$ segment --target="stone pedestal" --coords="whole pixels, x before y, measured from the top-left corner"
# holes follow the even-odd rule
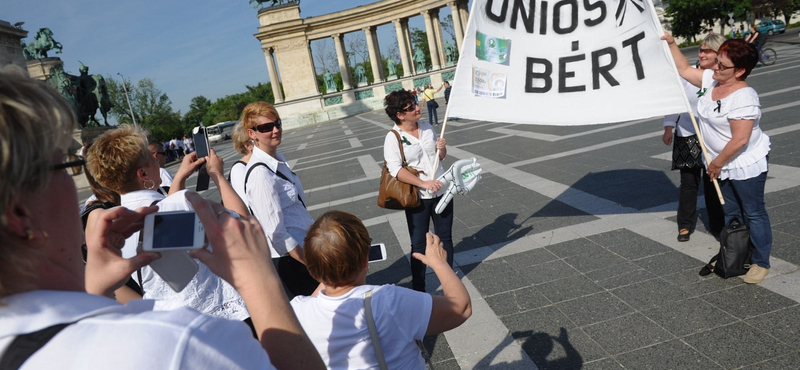
[[[27,37],[28,32],[22,29],[14,27],[8,22],[0,20],[0,68],[13,64],[18,66],[24,70],[26,69],[26,62],[23,55],[21,44],[21,40]]]
[[[29,74],[31,78],[38,79],[44,81],[49,76],[52,69],[56,67],[63,67],[63,63],[61,59],[57,57],[49,57],[42,59],[36,59],[27,61],[27,69]]]

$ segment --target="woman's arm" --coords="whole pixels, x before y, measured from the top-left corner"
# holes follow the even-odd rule
[[[709,163],[707,171],[711,179],[717,178],[722,168],[728,161],[739,153],[744,146],[748,144],[755,122],[755,120],[729,120],[731,130],[732,138],[725,146],[719,155]]]
[[[208,158],[207,159],[207,171],[209,176],[216,185],[220,193],[221,199],[227,209],[229,209],[243,216],[249,215],[249,210],[243,201],[235,191],[231,185],[224,176],[223,170],[224,166],[223,159],[216,155],[215,149],[210,149]]]
[[[680,76],[693,85],[700,87],[702,83],[703,74],[703,70],[694,68],[692,68],[685,56],[681,52],[677,44],[674,39],[669,33],[665,32],[661,39],[667,41],[675,64]]]
[[[173,182],[170,186],[169,195],[185,189],[185,185],[186,181],[191,174],[197,171],[207,160],[203,158],[197,159],[196,153],[192,152],[191,154],[185,155],[178,170],[173,178]]]
[[[432,335],[441,333],[457,327],[464,323],[471,315],[471,299],[464,285],[454,272],[447,262],[447,255],[438,236],[427,233],[427,244],[425,254],[413,253],[413,257],[419,260],[432,269],[440,281],[444,296],[433,296],[433,304],[426,335]]]

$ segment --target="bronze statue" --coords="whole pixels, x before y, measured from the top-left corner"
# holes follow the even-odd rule
[[[27,61],[28,60],[47,58],[47,52],[50,50],[55,50],[57,54],[62,52],[62,44],[56,41],[52,38],[53,32],[48,28],[42,28],[35,34],[34,41],[30,44],[26,45],[23,40],[22,45],[23,51],[23,55]]]
[[[426,70],[426,65],[425,56],[421,48],[417,47],[414,52],[413,57],[414,62],[415,60],[417,74],[418,73],[427,71]]]
[[[457,62],[457,51],[455,47],[451,43],[447,42],[446,42],[444,46],[445,55],[447,64],[451,64]]]
[[[323,79],[326,86],[326,93],[338,92],[337,91],[337,85],[332,74],[328,71],[326,70],[323,74]]]
[[[360,64],[358,65],[357,65],[354,72],[356,79],[358,85],[367,84],[367,78],[364,66]]]
[[[260,9],[264,7],[264,3],[271,2],[270,8],[272,6],[280,5],[286,3],[298,3],[298,6],[300,1],[298,0],[250,0],[250,2],[249,2],[251,6],[252,7],[256,9]]]
[[[80,70],[80,76],[74,76],[69,74],[64,71],[62,66],[54,67],[47,78],[46,81],[57,89],[73,108],[81,128],[89,126],[100,126],[99,121],[95,117],[95,113],[99,107],[104,120],[104,124],[108,127],[107,114],[112,106],[105,81],[103,77],[98,75],[88,75],[88,68],[81,63]]]
[[[387,60],[387,64],[388,72],[389,76],[396,76],[397,72],[395,61],[394,62],[393,58],[388,58]]]

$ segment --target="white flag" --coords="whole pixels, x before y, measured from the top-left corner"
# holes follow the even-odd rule
[[[663,33],[650,0],[474,0],[448,106],[448,116],[453,117],[526,124],[577,125],[616,122],[652,117],[687,111],[685,98],[665,42],[659,40]]]

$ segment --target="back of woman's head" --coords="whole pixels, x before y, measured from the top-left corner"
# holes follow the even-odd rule
[[[708,34],[703,40],[700,46],[701,49],[710,49],[714,51],[714,52],[718,52],[721,45],[726,41],[725,37],[718,34]]]
[[[722,44],[718,52],[720,55],[724,55],[731,60],[734,68],[744,70],[744,74],[739,78],[744,81],[759,61],[757,48],[752,44],[740,39],[729,39]]]
[[[406,106],[415,102],[414,95],[407,91],[402,89],[389,93],[384,99],[384,103],[385,111],[390,119],[398,125],[401,123],[396,113],[401,113]]]
[[[30,289],[26,282],[26,277],[40,272],[31,267],[36,258],[41,258],[42,249],[17,246],[19,237],[8,230],[7,220],[5,216],[16,197],[33,195],[47,187],[51,178],[54,152],[60,149],[65,154],[72,140],[72,133],[76,125],[76,120],[71,107],[57,92],[43,82],[29,78],[19,67],[14,66],[0,69],[0,173],[4,177],[0,182],[0,297]],[[56,197],[60,194],[47,194]]]
[[[138,169],[148,166],[153,159],[148,147],[147,132],[137,126],[129,125],[122,125],[115,129],[105,132],[94,141],[87,154],[87,167],[93,177],[101,185],[117,193],[122,194],[141,189],[137,176]]]
[[[256,118],[262,116],[271,120],[278,120],[280,117],[276,109],[273,105],[266,102],[259,101],[248,104],[243,110],[240,122],[245,133],[248,130],[258,125]]]
[[[329,211],[318,218],[309,229],[305,238],[303,248],[308,270],[312,277],[328,286],[337,287],[355,283],[355,280],[364,269],[367,263],[371,239],[365,226],[356,216],[342,211]]]
[[[231,136],[234,148],[236,151],[243,155],[248,155],[252,150],[253,145],[251,139],[248,135],[246,131],[242,126],[241,121],[233,127]]]

